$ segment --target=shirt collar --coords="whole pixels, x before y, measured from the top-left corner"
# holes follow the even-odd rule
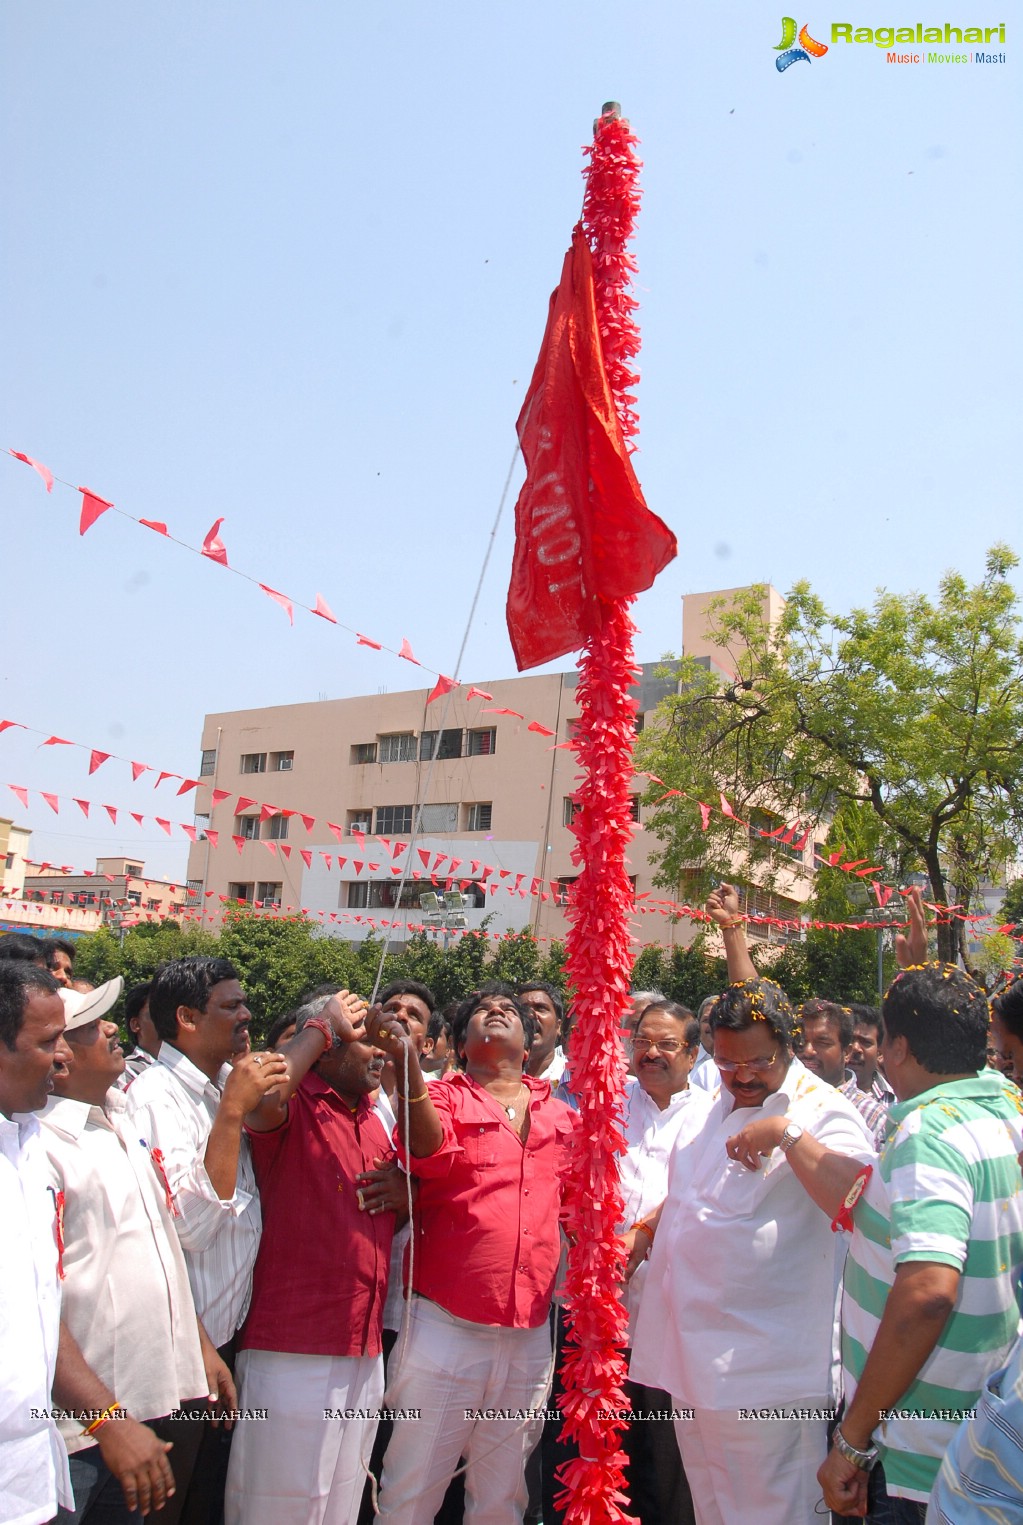
[[[222,1091],[230,1070],[230,1065],[223,1066],[215,1083],[184,1054],[168,1041],[164,1040],[155,1063],[166,1067],[189,1090],[199,1096],[205,1095],[207,1088],[218,1092]]]
[[[9,1119],[0,1113],[0,1137],[6,1136],[12,1140],[16,1151],[23,1149],[31,1138],[39,1134],[40,1126],[38,1115],[34,1112],[16,1113]]]
[[[996,1071],[986,1069],[975,1075],[953,1081],[943,1081],[908,1100],[894,1103],[889,1110],[889,1117],[893,1123],[900,1123],[908,1114],[932,1101],[943,1100],[968,1099],[989,1102],[1010,1094],[1005,1078]]]
[[[78,1141],[89,1123],[110,1125],[102,1109],[85,1102],[66,1097],[50,1096],[41,1115],[42,1120],[57,1132],[73,1141]]]

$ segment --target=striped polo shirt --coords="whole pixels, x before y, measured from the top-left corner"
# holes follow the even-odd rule
[[[955,1307],[930,1357],[874,1436],[881,1450],[889,1494],[926,1502],[947,1445],[964,1415],[972,1411],[988,1376],[1003,1364],[1016,1336],[1019,1317],[1016,1290],[1023,1254],[1023,1179],[1017,1157],[1023,1147],[1023,1125],[1019,1094],[999,1073],[987,1070],[966,1079],[944,1083],[890,1108],[890,1127],[876,1171],[856,1208],[843,1293],[842,1338],[846,1401],[850,1401],[875,1337],[897,1266],[911,1261],[950,1265],[962,1272]]]

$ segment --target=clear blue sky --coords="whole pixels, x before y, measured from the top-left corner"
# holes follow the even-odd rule
[[[1001,537],[1020,549],[1020,174],[1023,8],[856,6],[797,15],[824,42],[833,20],[1007,25],[1004,65],[888,65],[883,48],[834,44],[824,58],[776,72],[781,17],[762,4],[450,3],[361,7],[304,1],[21,2],[8,6],[3,54],[3,446],[14,446],[195,545],[219,515],[232,564],[309,602],[321,590],[341,619],[395,648],[406,635],[424,664],[451,671],[514,446],[513,426],[582,194],[580,150],[603,99],[618,98],[642,141],[644,202],[636,248],[643,338],[638,469],[649,503],[678,533],[680,556],[636,606],[641,661],[679,647],[682,593],[769,579],[782,590],[804,577],[838,608],[869,601],[877,584],[932,591],[949,565],[977,577],[986,545]],[[193,775],[204,712],[410,687],[414,669],[299,611],[295,627],[257,589],[110,513],[79,540],[79,497],[0,455],[6,649],[0,716]],[[85,757],[10,730],[0,737],[0,779],[188,821],[186,804],[112,762],[89,780]],[[186,843],[31,803],[27,814],[1,789],[0,811],[34,827],[33,856],[89,867],[98,852],[143,854],[152,873],[182,874]],[[514,673],[502,612],[511,550],[512,498],[504,516],[461,676],[476,683]]]

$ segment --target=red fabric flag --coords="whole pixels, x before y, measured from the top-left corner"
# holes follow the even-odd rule
[[[59,745],[73,745],[70,741],[51,734],[41,745],[41,747]]]
[[[504,715],[522,719],[525,717],[521,713],[509,708],[486,708],[481,713],[491,713],[497,715]]]
[[[7,785],[16,796],[24,808],[28,809],[28,789],[23,786]]]
[[[357,644],[363,645],[379,651],[382,650],[381,644],[361,634],[357,634]]]
[[[711,815],[711,807],[699,801],[699,807],[701,815],[701,830],[705,831],[708,829]]]
[[[181,776],[169,771],[160,771],[157,779],[154,785],[154,789],[158,788],[165,779],[176,778],[180,778]]]
[[[315,824],[316,817],[299,812],[300,816],[306,829],[307,833],[311,833]]]
[[[43,481],[47,492],[52,492],[53,480],[53,475],[49,468],[24,453],[10,449],[9,453],[15,458],[28,465],[37,472]]]
[[[142,827],[145,819],[143,814],[134,812],[130,812],[132,817],[140,827]]]
[[[317,593],[315,606],[312,612],[317,615],[332,623],[337,623],[336,617],[320,593]]]
[[[508,632],[520,671],[579,649],[603,624],[602,603],[629,597],[646,588],[678,551],[674,535],[647,507],[628,455],[605,370],[595,306],[591,255],[581,228],[576,226],[559,285],[552,297],[541,351],[516,427],[528,473],[516,506],[516,541],[507,605]]]
[[[300,849],[300,856],[307,868],[311,869],[312,851],[308,849]]]
[[[551,736],[556,734],[556,732],[544,726],[540,723],[536,721],[531,721],[528,725],[527,730],[545,736]]]
[[[257,802],[254,798],[238,796],[235,813],[238,814],[242,813]]]
[[[181,828],[184,834],[194,843],[197,839],[196,827],[190,825],[182,824]]]
[[[198,779],[185,779],[183,781],[177,792],[179,796],[185,794],[198,786]]]
[[[722,792],[719,796],[721,813],[725,816],[733,819],[737,819],[731,805]]]
[[[91,749],[90,758],[88,771],[90,775],[96,771],[105,761],[109,759],[110,754],[95,749]]]
[[[279,808],[263,802],[261,807],[260,818],[261,823],[269,819],[273,816],[280,813]]]
[[[260,582],[259,587],[270,598],[281,606],[288,615],[289,622],[293,627],[294,621],[294,612],[292,600],[285,595]]]
[[[482,699],[490,703],[493,701],[493,695],[473,686],[467,692],[466,699],[471,700],[477,697]]]
[[[88,819],[89,816],[90,802],[86,800],[75,798],[74,801],[82,811],[83,815]]]
[[[146,771],[151,771],[149,765],[145,765],[134,761],[131,764],[133,782],[137,780]]]
[[[329,871],[331,869],[333,860],[331,855],[321,851],[320,855]]]
[[[234,835],[233,834],[232,839],[240,855],[242,853],[246,839],[240,836]]]
[[[327,822],[328,829],[335,835],[336,840],[340,843],[343,837],[343,828],[336,823]],[[354,834],[359,836],[361,842],[361,834]]]
[[[421,665],[415,657],[409,642],[406,638],[403,638],[401,644],[398,655],[416,665]]]
[[[164,536],[168,536],[168,531],[166,523],[159,521],[152,521],[144,518],[140,518],[139,523]]]
[[[219,537],[219,530],[225,518],[221,517],[216,520],[207,533],[202,546],[202,554],[224,566],[228,566],[226,549]]]
[[[106,804],[103,807],[110,817],[112,824],[117,824],[117,807]]]
[[[48,804],[55,813],[59,814],[59,800],[57,795],[42,792],[41,796]]]
[[[82,504],[80,520],[80,535],[84,535],[87,531],[103,513],[113,506],[112,502],[104,500],[87,488],[79,487],[78,491],[82,492]]]
[[[169,837],[171,834],[171,824],[169,821],[162,818],[154,818],[156,822],[166,833]]]
[[[11,727],[26,728],[20,723],[7,720],[0,720],[0,733]]]
[[[428,705],[459,686],[454,679],[439,674],[437,682],[427,699]]]
[[[214,850],[218,849],[220,831],[209,828],[206,828],[204,833],[207,839],[212,843]]]

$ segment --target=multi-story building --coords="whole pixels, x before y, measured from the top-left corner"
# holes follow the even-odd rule
[[[3,862],[2,893],[5,897],[22,897],[26,872],[26,862],[31,840],[31,829],[15,824],[10,818],[0,818],[0,858]]]
[[[564,903],[576,873],[571,827],[578,766],[574,752],[564,747],[578,723],[577,671],[526,676],[460,688],[429,703],[429,689],[221,713],[205,717],[196,801],[197,838],[188,860],[188,905],[205,911],[226,899],[309,912],[329,929],[356,940],[381,927],[392,942],[403,942],[408,925],[441,924],[457,905],[456,925],[479,926],[487,916],[492,932],[529,929],[539,938],[562,938],[567,930]],[[687,943],[695,929],[656,910],[665,893],[656,887],[641,798],[649,781],[635,778],[631,874],[643,914],[636,917],[640,942]],[[794,914],[809,892],[811,853],[790,855],[778,890],[751,908],[775,915]],[[704,637],[706,607],[713,594],[684,599],[684,648],[709,664],[720,656]],[[642,668],[634,690],[638,732],[673,686],[650,663]],[[764,614],[773,619],[782,606],[779,595],[769,589]],[[455,899],[437,907],[433,898],[446,887]]]
[[[95,871],[72,874],[50,864],[25,877],[24,900],[73,911],[94,912],[96,924],[130,927],[146,921],[156,921],[180,916],[185,908],[185,886],[147,877],[142,859],[111,857],[97,858]],[[86,925],[81,930],[95,930],[94,925]]]

